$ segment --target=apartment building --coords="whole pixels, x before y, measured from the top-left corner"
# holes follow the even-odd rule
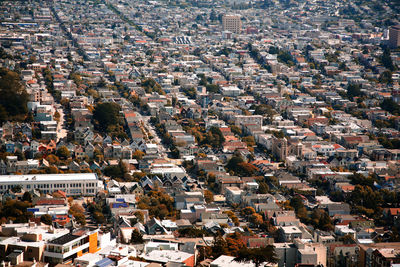
[[[396,26],[392,26],[389,30],[389,46],[393,48],[396,48],[400,46],[400,25],[394,25]]]
[[[241,17],[238,15],[224,15],[222,19],[223,29],[225,31],[230,31],[230,32],[239,34],[241,31],[242,24],[241,23]]]

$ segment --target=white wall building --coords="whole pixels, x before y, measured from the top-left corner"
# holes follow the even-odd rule
[[[15,175],[0,175],[0,193],[4,193],[6,190],[11,189],[17,185],[20,185],[23,190],[29,191],[34,189],[38,189],[44,193],[51,193],[58,190],[64,191],[68,196],[77,195],[94,195],[99,191],[104,189],[103,183],[95,173],[74,173],[72,174],[37,174]]]

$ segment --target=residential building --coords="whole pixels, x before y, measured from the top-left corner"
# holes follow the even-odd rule
[[[222,19],[223,29],[225,31],[229,31],[233,33],[239,34],[241,31],[242,25],[241,21],[241,17],[238,15],[224,15]]]

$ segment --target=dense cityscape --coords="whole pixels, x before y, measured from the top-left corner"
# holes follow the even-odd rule
[[[1,0],[0,8],[0,267],[106,267],[110,266],[133,267],[364,267],[400,267],[400,3],[396,0],[212,0],[18,0]]]

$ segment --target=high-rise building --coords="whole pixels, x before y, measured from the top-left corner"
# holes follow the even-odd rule
[[[393,48],[396,48],[400,46],[400,25],[398,25],[390,27],[389,32],[389,46]]]
[[[238,15],[224,15],[222,19],[223,26],[223,30],[225,31],[229,31],[233,33],[237,33],[237,34],[241,32],[241,28],[242,26],[241,21],[241,17]]]

